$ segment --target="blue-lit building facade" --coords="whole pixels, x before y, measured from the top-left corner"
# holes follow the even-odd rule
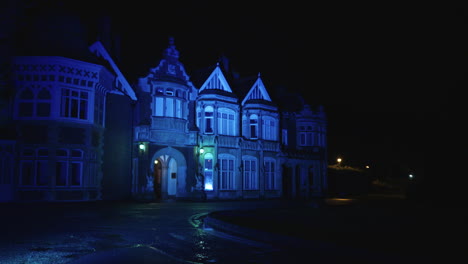
[[[148,75],[140,78],[135,86],[136,93],[138,98],[135,121],[133,171],[133,195],[142,199],[263,199],[288,197],[293,198],[304,198],[323,195],[326,190],[326,118],[322,108],[313,111],[306,103],[300,112],[284,112],[280,110],[268,92],[260,75],[251,77],[241,78],[230,71],[229,62],[225,57],[211,67],[195,71],[190,77],[179,59],[179,53],[174,44],[174,39],[170,39],[169,47],[163,53],[163,57],[155,68],[150,69]]]
[[[327,190],[327,146],[326,135],[327,123],[324,111],[321,107],[312,107],[299,98],[292,108],[278,102],[279,94],[273,96],[260,75],[244,77],[237,76],[230,69],[228,60],[223,58],[204,69],[193,69],[190,75],[180,60],[174,39],[170,38],[167,49],[161,51],[162,57],[146,75],[129,81],[119,68],[107,42],[95,40],[80,50],[79,55],[32,53],[9,58],[8,81],[3,82],[2,117],[0,140],[0,201],[82,201],[134,199],[143,201],[308,198],[325,195]]]

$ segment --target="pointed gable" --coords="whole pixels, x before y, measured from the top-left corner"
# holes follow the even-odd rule
[[[183,64],[179,60],[179,52],[175,46],[173,37],[169,37],[169,46],[165,50],[163,54],[163,58],[157,67],[150,69],[150,74],[146,77],[159,81],[167,81],[179,83],[192,87],[193,86]]]
[[[200,94],[203,90],[219,90],[227,92],[232,93],[232,91],[225,77],[220,68],[218,63],[216,67],[205,82],[203,84],[200,88],[199,90]]]
[[[271,99],[267,91],[259,74],[256,81],[255,82],[250,89],[242,102],[242,105],[244,105],[246,101],[251,100],[262,100],[271,102]]]

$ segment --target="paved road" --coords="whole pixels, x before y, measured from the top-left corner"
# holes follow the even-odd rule
[[[37,264],[48,263],[88,264],[97,263],[150,263],[326,263],[358,262],[363,263],[415,263],[414,259],[403,259],[397,256],[365,250],[360,250],[314,241],[305,244],[261,242],[232,235],[205,227],[202,222],[210,212],[225,210],[257,210],[268,208],[272,209],[285,206],[285,201],[228,201],[224,202],[177,202],[155,203],[111,202],[50,204],[2,204],[2,221],[0,245],[0,263],[5,264],[32,263]]]
[[[116,263],[128,263],[129,259],[138,260],[142,263],[278,263],[283,258],[295,258],[269,245],[234,237],[211,230],[205,230],[202,225],[202,219],[207,213],[218,210],[248,209],[275,206],[276,202],[208,202],[204,203],[186,202],[160,203],[111,203],[107,202],[59,204],[28,204],[2,205],[3,213],[3,225],[1,229],[0,252],[0,264],[33,263],[38,264],[45,263],[103,263],[103,259]]]

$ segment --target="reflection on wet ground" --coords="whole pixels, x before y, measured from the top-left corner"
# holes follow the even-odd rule
[[[292,223],[308,225],[307,232],[298,232],[298,236],[310,232],[316,236],[324,235],[324,239],[337,234],[349,234],[343,241],[357,245],[359,235],[373,237],[377,234],[372,228],[383,224],[376,221],[382,218],[389,219],[397,214],[398,210],[387,210],[386,207],[378,208],[370,214],[363,214],[365,208],[354,199],[350,198],[325,199],[322,204],[306,204],[312,218],[308,219],[304,218],[304,207],[278,201],[243,201],[198,203],[194,202],[162,203],[111,203],[48,205],[0,205],[4,223],[0,228],[0,264],[32,263],[37,264],[47,263],[66,264],[90,263],[91,255],[106,258],[106,252],[123,252],[129,257],[135,252],[150,259],[165,259],[170,263],[303,263],[299,260],[306,258],[316,263],[335,263],[357,260],[361,263],[410,263],[413,259],[380,252],[326,244],[312,243],[301,247],[285,246],[243,236],[238,236],[210,228],[204,225],[204,219],[212,211],[237,211],[242,210],[246,213],[230,217],[246,217],[246,222],[252,224],[253,217],[265,226],[291,218],[296,219]],[[433,223],[445,224],[444,218],[449,217],[454,226],[446,226],[445,230],[451,230],[464,218],[457,218],[441,208],[437,211],[430,211],[417,207],[420,212],[408,208],[406,217],[397,218],[393,225],[379,229],[390,235],[406,222],[418,223],[409,216],[419,214],[419,220],[431,217],[416,234],[426,237],[448,238],[445,234],[440,233]],[[355,228],[358,223],[368,223],[362,228],[368,228],[362,232]],[[324,227],[333,227],[335,234],[327,233]],[[277,232],[289,232],[293,229],[283,228]],[[381,247],[385,244],[373,243]],[[323,205],[334,207],[329,209]],[[340,208],[339,212],[332,208]],[[275,207],[275,211],[268,210]],[[446,238],[443,243],[448,243]]]

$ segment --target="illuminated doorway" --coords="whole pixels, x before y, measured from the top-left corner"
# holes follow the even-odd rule
[[[155,196],[156,200],[171,198],[175,198],[177,191],[177,180],[178,170],[177,161],[169,155],[163,155],[155,159],[153,167],[154,189]]]
[[[153,156],[152,161],[150,164],[154,182],[153,187],[156,200],[176,199],[180,197],[187,197],[189,194],[186,189],[186,177],[187,171],[186,160],[183,154],[179,151],[170,147],[169,147],[158,150]]]
[[[156,200],[160,200],[162,197],[162,191],[161,187],[162,183],[162,162],[158,159],[157,158],[154,162],[154,167],[153,171],[154,175],[154,191]]]

